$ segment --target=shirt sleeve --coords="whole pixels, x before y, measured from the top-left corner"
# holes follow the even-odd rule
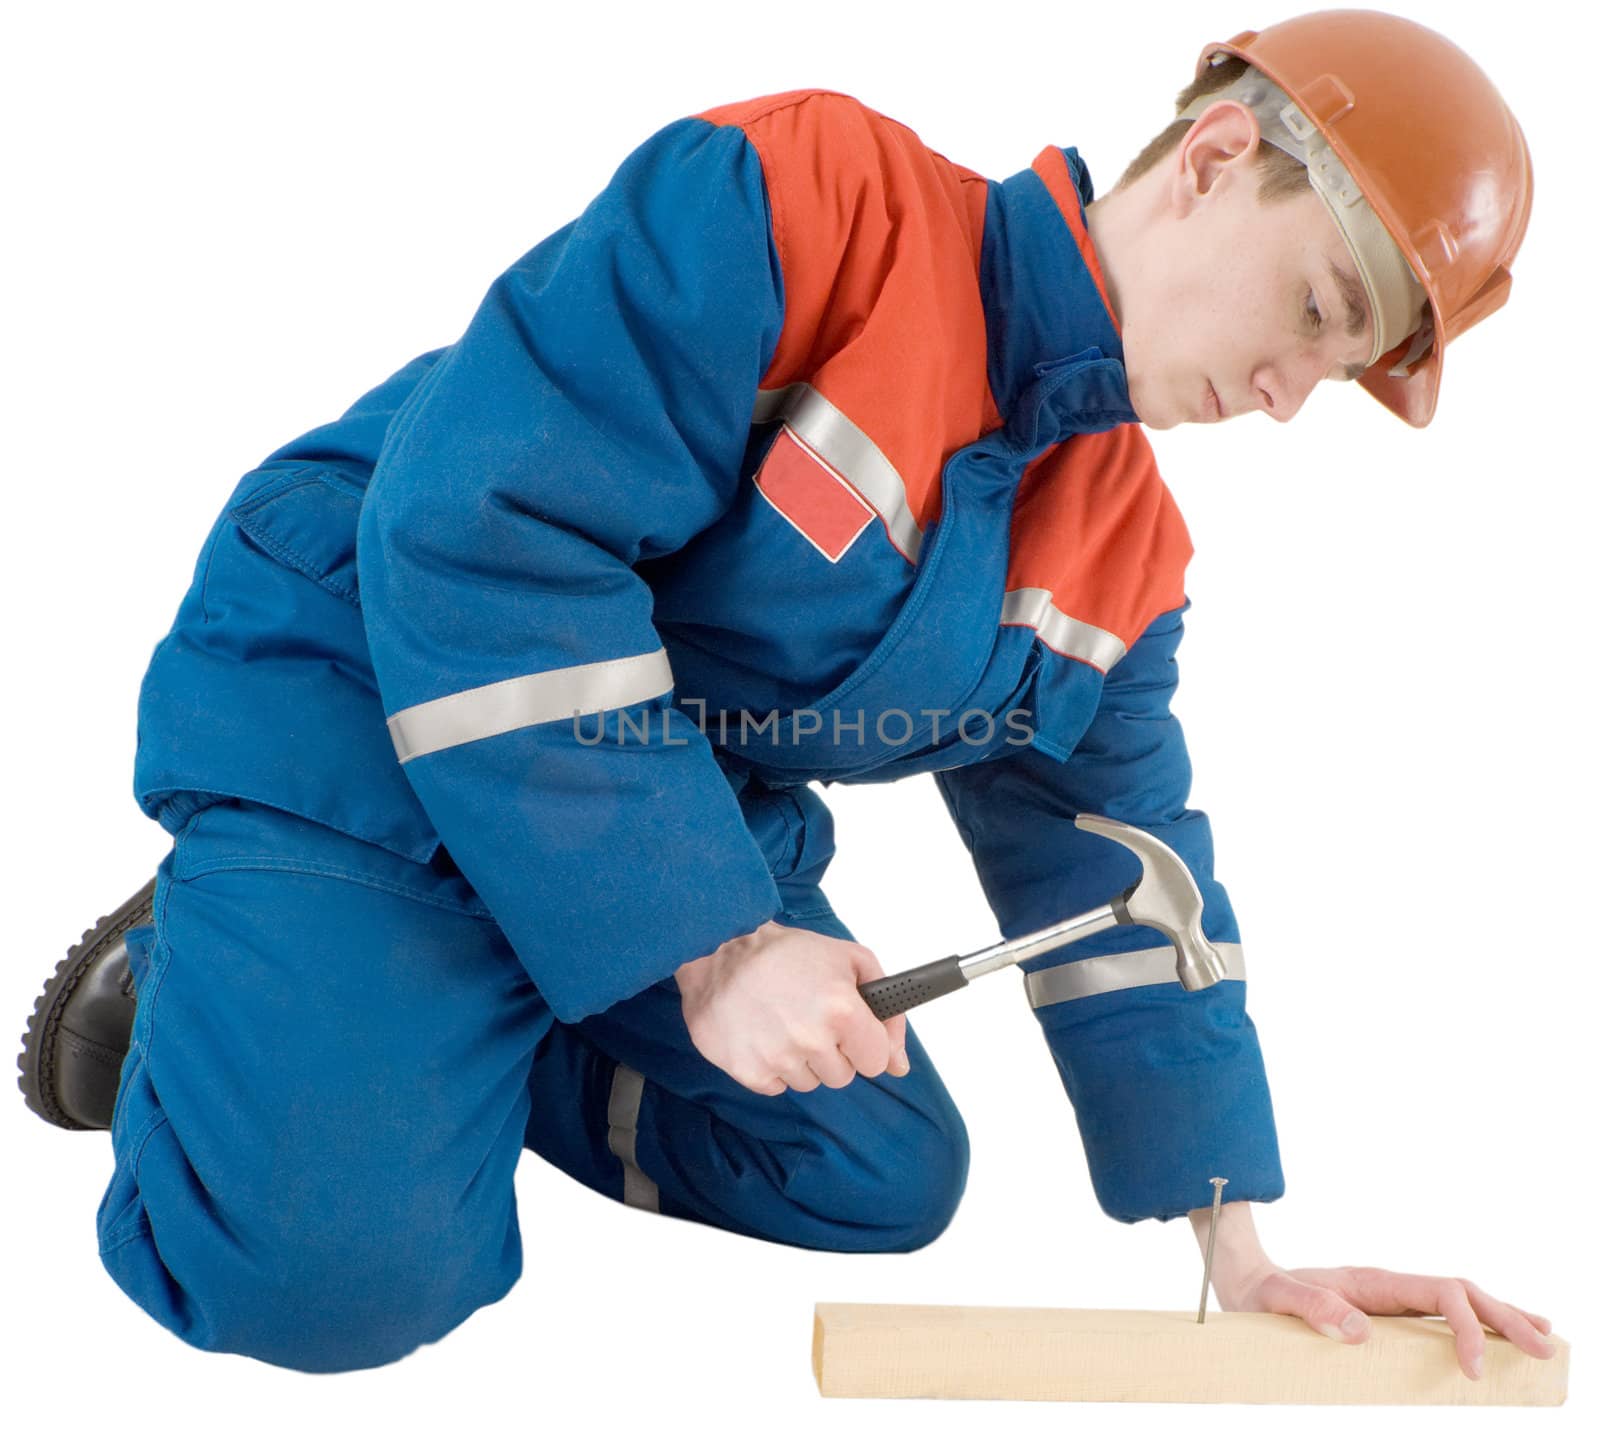
[[[760,380],[777,343],[783,315],[782,281],[759,157],[740,129],[690,117],[670,124],[638,146],[581,216],[539,244],[494,281],[465,331],[397,412],[377,460],[359,521],[357,553],[364,621],[388,726],[407,777],[455,862],[483,898],[558,1018],[571,1022],[630,996],[778,913],[777,888],[704,736],[675,701],[670,661],[652,622],[652,595],[634,565],[680,548],[733,502]]]
[[[1169,1220],[1212,1203],[1211,1177],[1227,1178],[1223,1201],[1277,1199],[1284,1191],[1273,1112],[1258,1039],[1248,1014],[1239,933],[1229,898],[1214,876],[1212,835],[1207,815],[1187,806],[1192,770],[1180,724],[1171,709],[1185,604],[1158,616],[1107,674],[1094,718],[1073,751],[1060,761],[1033,747],[1011,747],[998,757],[934,775],[1005,937],[1014,938],[1107,903],[1140,877],[1139,860],[1119,844],[1073,825],[1080,811],[1105,815],[1147,830],[1180,854],[1204,894],[1203,929],[1228,962],[1228,978],[1190,993],[1176,979],[1174,948],[1159,931],[1122,924],[1025,962],[1027,993],[1075,1112],[1096,1196],[1104,1212],[1118,1221]]]

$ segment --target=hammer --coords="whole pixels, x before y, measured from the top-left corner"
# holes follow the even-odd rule
[[[1076,817],[1076,827],[1117,841],[1139,857],[1143,870],[1139,881],[1105,905],[1012,940],[1004,941],[968,955],[957,955],[859,985],[858,991],[880,1021],[966,986],[970,980],[1120,924],[1144,924],[1163,932],[1176,949],[1176,976],[1186,990],[1198,990],[1222,980],[1227,975],[1224,961],[1201,928],[1203,900],[1191,873],[1176,852],[1144,830],[1087,812]]]

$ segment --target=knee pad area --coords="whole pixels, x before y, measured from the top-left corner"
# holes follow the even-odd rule
[[[139,1172],[143,1226],[123,1226],[101,1246],[104,1266],[132,1300],[187,1342],[206,1351],[235,1353],[303,1372],[337,1372],[381,1366],[443,1337],[477,1309],[504,1296],[520,1274],[521,1253],[514,1208],[496,1228],[478,1228],[476,1237],[464,1237],[457,1222],[425,1224],[416,1216],[408,1228],[398,1211],[312,1197],[327,1190],[321,1181],[303,1192],[286,1187],[245,1216],[225,1217],[184,1158],[170,1129],[160,1127],[147,1140]]]
[[[908,1252],[926,1246],[943,1233],[953,1219],[965,1190],[970,1161],[969,1138],[963,1121],[953,1108],[933,1120],[920,1115],[909,1116],[893,1136],[876,1140],[869,1148],[852,1147],[848,1141],[825,1137],[806,1153],[785,1191],[789,1198],[807,1210],[818,1237],[815,1246],[837,1251]]]

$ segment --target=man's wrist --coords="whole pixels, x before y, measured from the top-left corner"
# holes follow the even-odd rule
[[[681,990],[686,985],[693,985],[713,969],[718,960],[726,957],[730,949],[737,945],[749,945],[756,939],[764,941],[776,931],[781,931],[781,925],[774,920],[767,920],[749,933],[727,940],[711,953],[685,962],[673,971]]]
[[[1256,1234],[1248,1200],[1222,1205],[1219,1212],[1216,1242],[1212,1258],[1211,1281],[1219,1305],[1226,1310],[1246,1307],[1255,1280],[1276,1267],[1265,1253]],[[1206,1251],[1210,1230],[1210,1208],[1192,1210],[1189,1215],[1202,1255]]]
[[[1218,1213],[1216,1242],[1213,1254],[1213,1276],[1224,1275],[1233,1277],[1267,1262],[1267,1257],[1257,1235],[1249,1201],[1241,1200],[1222,1205]],[[1211,1226],[1211,1207],[1190,1210],[1189,1218],[1202,1253],[1207,1248]]]
[[[674,971],[674,977],[681,988],[699,977],[709,962],[711,955],[706,955],[687,962],[677,967]]]

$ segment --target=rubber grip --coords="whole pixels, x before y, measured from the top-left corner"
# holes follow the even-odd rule
[[[918,1005],[966,986],[969,980],[960,969],[960,955],[952,955],[933,963],[861,984],[858,990],[877,1018],[883,1020],[901,1014]]]

